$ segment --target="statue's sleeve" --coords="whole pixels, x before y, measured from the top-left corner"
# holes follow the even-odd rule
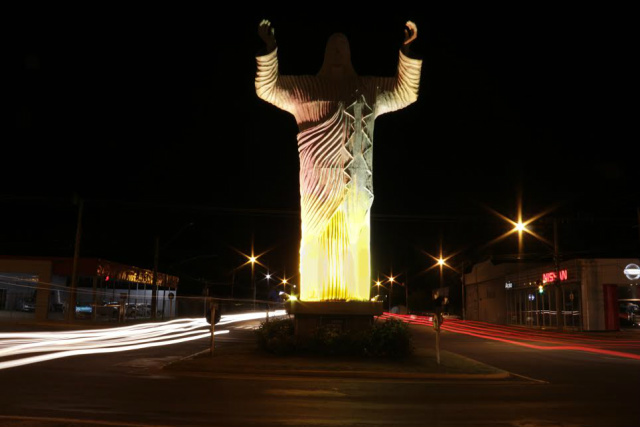
[[[257,71],[255,81],[256,92],[259,97],[281,109],[293,114],[295,109],[296,102],[294,96],[296,85],[296,76],[280,76],[278,68],[277,48],[265,55],[256,57],[257,65]]]
[[[377,115],[398,110],[404,108],[417,100],[420,78],[422,64],[422,60],[410,58],[400,51],[399,58],[397,76],[390,78],[380,78],[378,84],[379,92],[376,98]]]

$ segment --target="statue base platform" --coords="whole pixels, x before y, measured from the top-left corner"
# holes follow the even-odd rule
[[[349,331],[354,332],[362,331],[370,328],[373,323],[373,317],[383,314],[383,306],[382,302],[359,301],[301,301],[297,300],[285,302],[285,308],[288,314],[294,314],[295,330],[296,336],[310,336],[318,327],[329,327],[341,332]]]

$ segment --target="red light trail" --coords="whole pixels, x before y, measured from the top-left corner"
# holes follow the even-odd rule
[[[640,354],[614,350],[615,348],[632,349],[640,349],[640,340],[618,339],[614,337],[596,337],[578,333],[561,333],[539,330],[529,330],[521,327],[497,325],[478,321],[463,321],[456,319],[446,319],[442,326],[442,330],[511,344],[533,349],[546,351],[571,350],[621,357],[640,361]],[[411,324],[426,326],[433,326],[433,323],[428,316],[404,315],[385,313],[379,317],[383,319],[395,318]]]

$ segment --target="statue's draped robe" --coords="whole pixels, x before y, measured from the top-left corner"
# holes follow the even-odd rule
[[[300,181],[302,234],[300,250],[300,299],[306,301],[331,300],[368,300],[370,293],[370,210],[373,200],[372,175],[372,147],[375,118],[379,115],[406,107],[417,99],[421,67],[421,61],[400,53],[397,76],[388,78],[355,76],[337,80],[321,76],[279,76],[277,49],[266,55],[257,57],[256,92],[260,98],[294,115],[299,128],[298,145],[300,160]]]

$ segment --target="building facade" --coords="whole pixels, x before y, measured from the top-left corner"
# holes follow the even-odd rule
[[[489,261],[475,265],[470,274],[465,274],[466,309],[467,319],[485,321],[493,323],[545,328],[559,328],[590,331],[617,330],[622,326],[634,326],[640,322],[638,307],[640,303],[640,260],[631,258],[623,259],[599,259],[576,259],[555,264],[493,264]]]
[[[33,318],[37,320],[62,320],[67,309],[73,266],[73,258],[43,257],[13,257],[5,256],[0,258],[0,313],[9,318]],[[151,305],[153,289],[153,271],[96,258],[80,258],[77,267],[78,281],[76,291],[76,306],[74,310],[76,318],[91,318],[95,320],[113,320],[122,317],[151,317]],[[172,299],[177,296],[178,278],[159,272],[156,279],[157,305],[157,315],[164,317],[171,316]]]

